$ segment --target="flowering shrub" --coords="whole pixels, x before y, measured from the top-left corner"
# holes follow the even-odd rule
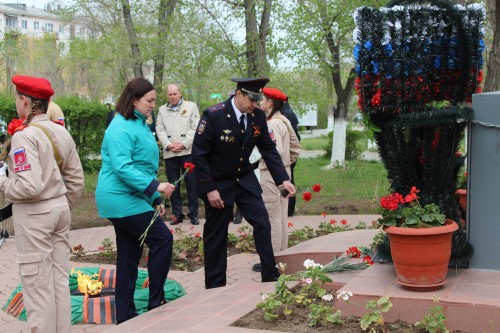
[[[177,269],[185,271],[189,270],[188,260],[194,263],[202,263],[204,259],[203,254],[203,244],[202,240],[201,233],[198,232],[193,234],[189,234],[185,232],[179,227],[172,232],[176,234],[176,239],[173,245],[173,261],[176,262]]]
[[[284,274],[286,269],[286,264],[281,263],[276,266],[282,273],[275,286],[275,292],[263,295],[263,301],[257,304],[257,308],[263,309],[264,313],[264,320],[269,321],[277,319],[282,315],[286,317],[292,314],[294,306],[301,307],[308,307],[311,311],[309,317],[311,320],[309,326],[325,325],[329,322],[341,324],[339,311],[334,312],[332,307],[329,302],[333,299],[333,295],[329,294],[324,287],[325,284],[332,281],[323,269],[323,265],[317,264],[312,260],[308,259],[304,261],[305,270],[291,275]],[[297,282],[295,289],[289,288],[290,282]]]
[[[80,260],[84,258],[86,254],[85,250],[82,244],[78,244],[72,248],[73,255]]]
[[[113,242],[109,239],[111,238],[106,238],[101,242],[101,246],[98,247],[99,252],[99,256],[106,258],[109,258],[114,257],[115,253],[113,246]]]
[[[423,207],[419,203],[417,194],[419,191],[416,187],[412,187],[410,193],[405,196],[399,193],[395,192],[381,198],[380,202],[382,209],[382,217],[378,219],[379,225],[404,227],[425,228],[444,225],[445,219],[445,215],[441,213],[439,207],[435,204],[428,204]]]

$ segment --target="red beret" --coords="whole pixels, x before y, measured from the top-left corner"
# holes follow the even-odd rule
[[[43,78],[34,77],[28,76],[21,76],[17,75],[12,77],[12,81],[15,85],[18,92],[34,99],[46,100],[50,100],[50,96],[54,95],[54,91],[50,83],[47,79]]]
[[[285,101],[287,100],[287,96],[281,91],[280,90],[275,88],[270,88],[266,87],[262,89],[262,92],[266,97],[267,98],[280,101]]]

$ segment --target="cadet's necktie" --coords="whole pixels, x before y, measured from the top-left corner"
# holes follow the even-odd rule
[[[243,133],[245,132],[245,114],[242,114],[240,117],[240,122],[239,122],[242,134]]]

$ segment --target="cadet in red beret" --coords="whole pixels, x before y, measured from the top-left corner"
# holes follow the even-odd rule
[[[70,252],[69,233],[71,218],[70,208],[75,205],[83,190],[84,178],[82,166],[73,140],[66,128],[49,120],[46,114],[49,101],[54,92],[49,81],[43,78],[24,76],[13,76],[12,81],[16,87],[15,102],[19,119],[14,119],[8,126],[8,132],[12,136],[4,167],[0,168],[0,191],[4,191],[6,198],[12,203],[14,226],[16,236],[17,259],[23,292],[23,299],[31,332],[66,333],[71,331],[71,302],[69,290],[69,256]]]
[[[282,162],[286,169],[288,175],[291,176],[291,165],[295,163],[300,153],[300,143],[290,122],[282,113],[284,103],[288,98],[280,89],[266,87],[261,90],[264,96],[260,104],[260,108],[265,112],[267,119],[267,124],[270,137],[276,143],[276,147],[280,155]],[[263,193],[264,203],[269,214],[269,219],[271,226],[271,237],[274,254],[288,248],[288,198],[286,198],[287,193],[282,191],[281,187],[277,186],[265,161],[261,160],[259,164],[260,174],[260,182]],[[259,269],[259,264],[253,266],[254,271]]]

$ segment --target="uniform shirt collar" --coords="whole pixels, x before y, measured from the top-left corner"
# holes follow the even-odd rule
[[[240,117],[243,113],[237,108],[234,102],[234,96],[231,100],[231,103],[234,110],[237,121],[239,121]],[[246,120],[246,115],[245,118]]]

